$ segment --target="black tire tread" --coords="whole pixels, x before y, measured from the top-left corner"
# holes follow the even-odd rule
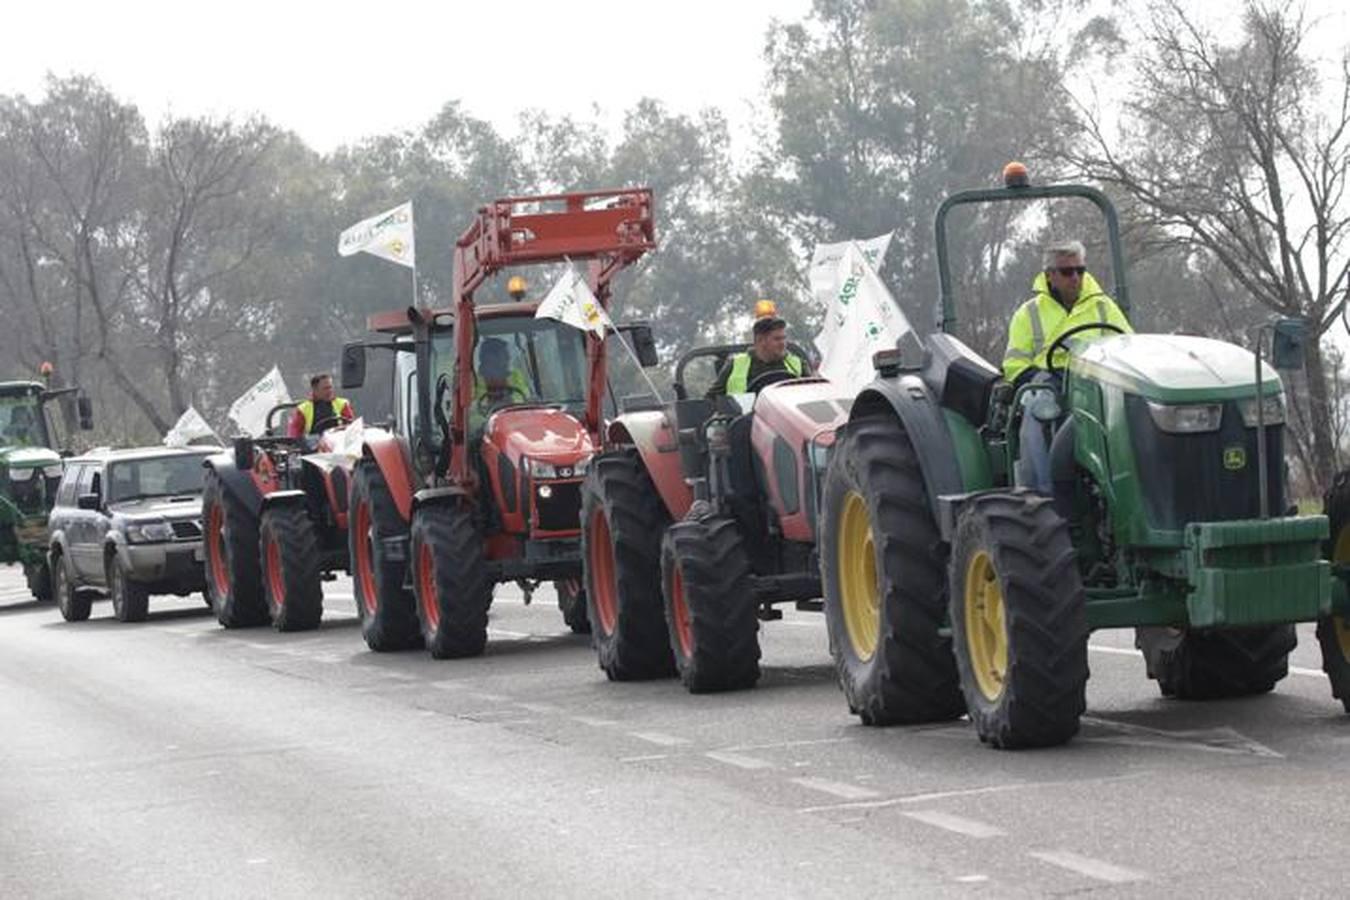
[[[115,618],[121,622],[142,622],[148,617],[149,592],[146,586],[128,578],[118,556],[114,553],[110,553],[105,561],[106,573],[106,580]]]
[[[1136,646],[1143,652],[1148,676],[1157,681],[1162,695],[1185,700],[1207,700],[1257,695],[1271,691],[1288,673],[1288,655],[1298,643],[1294,624],[1279,625],[1225,629],[1184,630],[1179,634],[1167,628],[1143,627],[1136,629]]]
[[[92,609],[92,599],[89,593],[77,587],[70,577],[69,570],[62,555],[56,554],[51,557],[53,573],[53,589],[60,613],[66,622],[75,622],[88,620]]]
[[[243,504],[228,491],[217,473],[207,468],[203,496],[203,524],[209,528],[212,508],[218,505],[223,509],[225,533],[225,565],[228,573],[229,590],[222,595],[212,574],[210,534],[206,536],[207,587],[218,622],[225,628],[255,627],[268,624],[269,618],[266,602],[262,595],[260,563],[258,552],[259,542],[258,521]]]
[[[662,544],[662,584],[671,647],[682,682],[692,694],[751,688],[760,678],[759,621],[753,595],[752,573],[736,521],[722,517],[681,521],[667,528]],[[673,607],[673,579],[677,566],[681,576],[692,636],[692,652],[686,658],[681,650]]]
[[[370,650],[378,652],[392,652],[423,647],[423,640],[411,590],[404,586],[407,562],[384,559],[379,539],[372,542],[371,552],[376,593],[374,614],[367,612],[361,578],[354,578],[354,594],[363,637]],[[364,459],[357,463],[352,480],[349,521],[354,523],[358,503],[370,503],[372,525],[378,537],[396,536],[406,529],[383,475],[374,460]],[[349,557],[354,571],[358,561],[357,542],[366,539],[366,535],[358,535],[354,526],[349,528]]]
[[[929,503],[919,459],[900,423],[890,414],[859,419],[851,424],[833,453],[827,474],[823,507],[827,512],[821,531],[822,584],[832,656],[850,709],[864,724],[877,726],[947,721],[966,712],[949,638],[941,632],[946,612],[947,580],[944,565],[946,555]],[[857,489],[869,501],[875,540],[880,546],[878,574],[882,581],[882,632],[879,647],[868,663],[856,658],[844,627],[839,590],[834,514],[847,491]]]
[[[295,503],[270,506],[264,510],[260,530],[260,555],[264,569],[262,583],[265,598],[273,627],[282,632],[310,630],[319,627],[323,611],[319,542],[312,520],[303,505]],[[278,544],[285,603],[280,605],[273,596],[270,577],[266,571],[267,561],[266,547],[274,539]]]
[[[423,639],[433,658],[446,659],[474,657],[484,653],[487,639],[488,611],[492,601],[493,585],[485,562],[483,540],[473,520],[472,512],[465,504],[454,502],[421,507],[414,514],[412,526],[411,558],[416,566],[423,546],[429,547],[433,558],[433,573],[440,616],[435,630],[431,628],[424,613],[420,578],[414,578],[414,593]]]

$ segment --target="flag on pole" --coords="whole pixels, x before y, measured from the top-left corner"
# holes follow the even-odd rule
[[[413,209],[410,201],[390,210],[357,223],[342,232],[339,239],[338,251],[341,256],[348,256],[361,252],[367,252],[384,259],[410,267],[415,267],[415,251]]]
[[[840,316],[822,360],[819,374],[852,394],[872,381],[875,376],[872,363],[873,354],[880,350],[894,348],[905,333],[913,331],[910,324],[878,274],[864,257],[862,248],[855,244],[846,250],[842,265],[848,266],[849,276],[841,287],[838,302]]]
[[[220,444],[219,437],[194,407],[190,407],[182,414],[175,424],[166,434],[163,440],[164,445],[170,447],[187,447],[194,439],[205,438],[211,438],[215,443]]]
[[[846,307],[852,296],[861,277],[864,265],[879,273],[892,239],[892,231],[869,239],[817,245],[813,253],[809,274],[810,291],[817,302],[826,307],[826,315],[822,331],[815,340],[817,349],[823,357],[828,351],[834,335],[847,313]],[[861,253],[862,263],[848,254],[848,250],[855,245]]]
[[[269,411],[279,404],[290,402],[291,398],[278,367],[274,365],[270,372],[237,399],[230,407],[227,414],[228,418],[233,421],[241,432],[252,437],[259,437],[264,435],[266,428],[266,416]]]
[[[579,329],[591,331],[599,337],[604,337],[606,327],[612,328],[613,324],[603,307],[582,278],[570,264],[564,271],[540,304],[536,313],[536,318],[552,318]]]

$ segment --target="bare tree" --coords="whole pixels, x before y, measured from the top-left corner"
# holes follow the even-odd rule
[[[1126,103],[1118,137],[1097,116],[1085,114],[1086,140],[1067,146],[1063,154],[1083,175],[1118,187],[1136,200],[1140,212],[1183,244],[1217,261],[1246,296],[1231,299],[1252,301],[1279,315],[1308,317],[1316,334],[1308,352],[1303,418],[1309,431],[1308,472],[1314,488],[1325,488],[1338,466],[1335,357],[1322,345],[1325,332],[1336,322],[1350,283],[1350,206],[1345,195],[1350,166],[1350,57],[1343,52],[1333,77],[1322,78],[1304,43],[1312,25],[1294,3],[1271,4],[1249,0],[1241,7],[1241,37],[1226,43],[1215,37],[1173,0],[1151,6],[1131,100]]]

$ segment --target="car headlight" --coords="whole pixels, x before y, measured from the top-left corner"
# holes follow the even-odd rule
[[[1223,404],[1195,404],[1181,405],[1161,404],[1150,401],[1147,404],[1154,423],[1160,430],[1170,433],[1201,433],[1217,430],[1221,425]]]
[[[132,543],[144,543],[168,541],[174,539],[174,532],[172,526],[166,521],[155,521],[128,523],[126,527],[126,536],[128,541]]]
[[[1266,425],[1283,424],[1285,420],[1285,407],[1283,394],[1273,394],[1265,396],[1262,402],[1262,416]],[[1253,397],[1237,402],[1245,427],[1257,427],[1257,399]]]

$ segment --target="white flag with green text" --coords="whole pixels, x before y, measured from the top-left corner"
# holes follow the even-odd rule
[[[343,231],[340,236],[338,248],[340,256],[349,256],[362,251],[410,267],[415,267],[415,248],[413,210],[412,203],[408,202],[390,210],[362,221]]]

